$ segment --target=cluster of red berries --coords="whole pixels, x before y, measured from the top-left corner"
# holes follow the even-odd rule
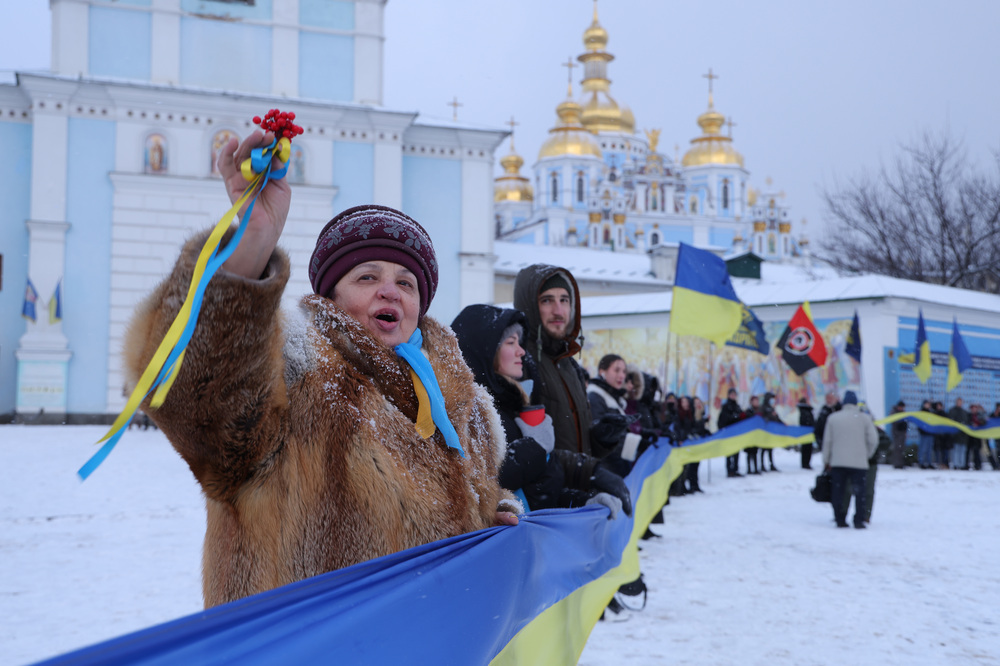
[[[270,109],[262,119],[259,115],[252,118],[254,124],[258,125],[266,132],[273,132],[277,138],[288,138],[290,141],[295,136],[303,134],[304,130],[301,126],[294,124],[296,114],[293,112],[282,112],[277,109]]]

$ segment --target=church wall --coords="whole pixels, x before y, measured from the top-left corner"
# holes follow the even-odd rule
[[[110,283],[111,241],[113,190],[109,174],[115,167],[115,122],[71,117],[68,122],[67,189],[67,220],[70,225],[66,237],[65,274],[62,289],[63,319],[74,323],[63,328],[72,354],[67,371],[67,412],[99,413],[104,411],[107,385],[106,358],[119,350],[109,350]]]
[[[355,49],[354,38],[350,36],[301,31],[299,37],[299,93],[301,97],[335,101],[350,101],[354,100],[355,75],[354,55]]]
[[[0,414],[13,412],[15,404],[16,383],[10,378],[16,377],[17,365],[13,351],[17,348],[18,340],[26,328],[26,321],[20,316],[26,283],[28,248],[28,234],[25,222],[30,216],[32,129],[29,123],[0,122],[0,144],[5,148],[5,158],[0,161],[0,221],[0,253],[3,257],[0,296],[0,358]]]
[[[455,231],[462,228],[462,164],[460,160],[403,155],[403,175],[402,210],[412,217],[426,229],[432,240],[439,263],[438,289],[429,313],[444,323],[449,323],[460,310],[460,286],[461,268],[459,254],[461,250],[461,234]]]
[[[679,228],[661,225],[660,230],[660,243],[683,242],[693,245],[694,239],[694,235],[693,230],[689,227],[683,228]]]
[[[710,244],[716,246],[730,248],[733,246],[733,240],[735,236],[735,231],[727,229],[712,228],[710,231]]]
[[[272,80],[271,29],[262,26],[209,20],[183,16],[180,25],[180,81],[182,85],[216,89],[240,90],[245,92],[270,93]],[[220,57],[220,44],[224,44],[226,57]]]
[[[123,9],[93,6],[89,12],[88,68],[90,75],[143,80],[149,80],[151,76],[151,62],[152,22],[150,13]]]
[[[299,21],[301,25],[306,26],[339,30],[353,30],[355,26],[355,3],[342,0],[299,0]]]
[[[374,146],[369,143],[335,141],[333,152],[333,182],[338,188],[338,193],[334,201],[334,210],[335,214],[354,206],[370,203],[374,198],[373,174],[374,170]]]

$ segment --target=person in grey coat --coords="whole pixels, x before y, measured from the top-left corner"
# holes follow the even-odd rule
[[[830,472],[832,497],[836,499],[844,496],[846,484],[851,484],[855,501],[854,527],[860,529],[865,528],[864,509],[866,502],[866,477],[870,459],[874,456],[878,445],[878,435],[871,417],[859,410],[857,396],[853,391],[847,391],[844,396],[842,410],[830,415],[824,428],[822,457],[825,469]],[[849,527],[846,519],[849,506],[837,501],[832,502],[837,527]]]

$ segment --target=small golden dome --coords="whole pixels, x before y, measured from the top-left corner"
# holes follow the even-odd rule
[[[721,129],[725,121],[725,117],[714,109],[712,97],[710,93],[708,110],[699,116],[697,121],[704,135],[691,140],[692,148],[683,156],[682,165],[686,167],[710,164],[731,164],[743,166],[744,162],[743,156],[732,147],[732,138],[721,134]]]
[[[736,244],[742,243],[744,240],[741,233],[737,232],[733,239],[734,246]]]
[[[608,39],[608,32],[599,24],[596,1],[594,2],[593,20],[590,26],[585,30],[583,38],[584,44],[587,49],[591,51],[603,51],[607,45]]]
[[[539,159],[567,155],[590,156],[602,158],[602,152],[595,138],[581,123],[581,106],[571,99],[567,99],[557,107],[557,114],[560,122],[550,130],[550,136],[539,150]]]
[[[495,179],[494,202],[509,201],[533,201],[533,188],[528,179],[520,175],[519,171],[524,162],[522,158],[514,152],[512,140],[511,145],[511,153],[503,157],[500,162],[504,169],[504,175]]]

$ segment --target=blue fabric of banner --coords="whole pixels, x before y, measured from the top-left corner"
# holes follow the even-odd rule
[[[596,505],[572,509],[541,510],[522,516],[519,526],[496,527],[443,540],[305,580],[44,661],[46,666],[206,664],[235,663],[246,665],[289,663],[409,664],[488,664],[516,634],[545,610],[617,567],[636,525],[623,513],[608,521],[608,508]],[[626,482],[634,499],[640,496],[645,480],[663,468],[672,452],[680,452],[663,437],[638,459]],[[753,416],[706,438],[688,441],[684,448],[763,430],[777,435],[794,437],[812,432],[808,427],[786,426]]]

